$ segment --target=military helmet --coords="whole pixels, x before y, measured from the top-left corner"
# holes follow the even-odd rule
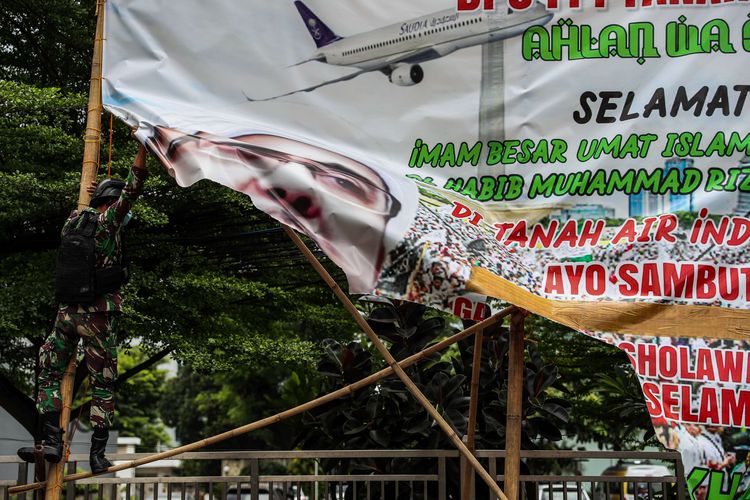
[[[119,179],[108,178],[103,180],[98,184],[90,202],[90,206],[95,208],[103,203],[110,198],[118,198],[126,184],[125,182]]]

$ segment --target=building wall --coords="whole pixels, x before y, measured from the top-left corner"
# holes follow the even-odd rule
[[[33,446],[33,437],[1,407],[0,409],[0,456],[15,456],[18,448],[25,446]],[[90,439],[91,433],[80,429],[75,432],[71,449],[71,453],[79,453],[88,454],[90,446]],[[12,480],[17,479],[18,469],[17,464],[4,464],[0,463],[0,480]],[[117,433],[112,431],[107,448],[107,453],[113,454],[117,452]],[[88,463],[83,463],[78,466],[87,470]]]

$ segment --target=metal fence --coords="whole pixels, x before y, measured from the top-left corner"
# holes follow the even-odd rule
[[[99,476],[65,484],[63,489],[65,500],[362,500],[444,500],[460,498],[461,468],[466,465],[455,450],[338,450],[334,451],[266,451],[185,453],[174,458],[182,461],[183,467],[148,477],[141,468],[135,477],[113,477]],[[521,451],[524,464],[521,479],[522,498],[529,500],[619,500],[687,499],[681,460],[676,452]],[[579,470],[583,461],[634,461],[669,465],[670,476],[620,476],[610,475],[586,476],[553,471]],[[34,492],[9,496],[8,488],[31,480],[32,469],[16,457],[0,456],[0,463],[18,464],[18,480],[0,481],[0,499],[34,500]],[[502,483],[504,451],[477,451],[477,456],[493,477]],[[331,460],[348,462],[371,468],[372,472],[352,474],[323,474],[321,464],[329,465]],[[221,472],[208,476],[181,476],[198,460]],[[479,479],[472,487],[472,499],[495,499]],[[65,470],[70,474],[88,464],[86,455],[73,455]],[[113,461],[134,460],[148,454],[121,454],[109,456]],[[230,462],[243,468],[239,475],[227,475],[222,465]],[[390,463],[390,473],[382,473],[377,465]],[[278,468],[293,472],[278,473]]]

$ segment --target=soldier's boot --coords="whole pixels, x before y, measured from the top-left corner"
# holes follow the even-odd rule
[[[46,461],[53,463],[59,463],[63,455],[63,436],[64,430],[59,427],[60,412],[50,412],[42,415],[44,436],[42,441],[44,457]],[[25,447],[19,449],[17,453],[20,458],[27,462],[31,463],[35,462],[35,447]]]
[[[105,456],[105,451],[109,435],[109,430],[107,429],[95,428],[91,440],[90,460],[89,462],[92,473],[97,474],[105,471],[113,465]]]

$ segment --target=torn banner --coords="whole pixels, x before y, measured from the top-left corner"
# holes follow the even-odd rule
[[[538,2],[521,11],[498,5],[491,11],[457,12],[454,0],[305,1],[275,2],[112,0],[107,1],[103,91],[105,107],[133,126],[182,186],[207,178],[249,195],[259,209],[309,235],[346,272],[351,293],[380,293],[436,306],[470,319],[481,313],[486,295],[501,298],[618,346],[630,354],[664,445],[697,450],[700,438],[716,441],[719,427],[743,427],[750,422],[748,327],[750,211],[750,136],[747,128],[750,84],[750,24],[744,4],[629,8],[622,4],[549,11]],[[727,472],[734,467],[723,448],[715,452],[706,446],[691,463]],[[695,483],[697,495],[707,494],[710,474]]]

